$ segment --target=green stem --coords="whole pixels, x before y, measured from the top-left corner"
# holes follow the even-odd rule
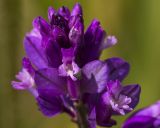
[[[78,128],[89,128],[89,124],[87,120],[87,116],[86,112],[87,114],[86,110],[87,111],[85,106],[81,103],[80,103],[76,105],[77,111],[77,122]]]

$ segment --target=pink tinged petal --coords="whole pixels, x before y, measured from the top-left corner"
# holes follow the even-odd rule
[[[70,63],[72,64],[65,64],[65,63],[59,66],[59,70],[58,68],[59,74],[61,76],[70,76],[70,78],[74,81],[78,80],[77,79],[75,76],[80,70],[80,69],[77,65],[76,63],[72,62]]]
[[[18,90],[23,90],[31,88],[35,85],[33,77],[31,76],[27,70],[23,68],[22,71],[19,72],[17,76],[16,74],[16,78],[20,81],[19,82],[13,81],[12,82],[13,89],[14,88]]]
[[[110,105],[113,111],[113,114],[119,114],[124,115],[129,112],[133,110],[133,109],[137,104],[139,102],[135,102],[135,99],[138,99],[139,101],[139,94],[140,93],[135,93],[137,89],[138,89],[138,86],[135,85],[131,87],[132,86],[129,86],[126,88],[130,89],[128,88],[132,89],[128,92],[130,92],[130,94],[128,93],[124,93],[124,89],[125,87],[121,86],[121,84],[117,79],[116,81],[112,81],[108,83],[107,84],[107,90],[102,96],[103,100],[106,105],[106,106]],[[133,93],[134,95],[134,93],[137,95],[132,96]],[[131,105],[134,104],[135,106]],[[127,91],[126,89],[125,90]]]
[[[117,38],[114,36],[107,36],[102,44],[101,48],[102,46],[102,49],[104,49],[108,48],[116,44],[117,42]]]
[[[50,22],[51,22],[53,14],[57,13],[56,12],[56,11],[53,7],[49,7],[48,10],[48,18]]]
[[[70,76],[74,81],[77,80],[75,76],[74,75],[78,73],[80,70],[80,69],[77,64],[73,61],[74,59],[74,49],[72,48],[68,48],[70,49],[61,49],[63,58],[62,59],[63,64],[59,66],[59,75],[64,76]]]
[[[26,36],[26,38],[24,40],[24,45],[27,56],[31,61],[37,68],[43,68],[47,67],[48,63],[46,58],[45,55],[43,47],[42,49],[41,41],[40,39],[33,36]]]

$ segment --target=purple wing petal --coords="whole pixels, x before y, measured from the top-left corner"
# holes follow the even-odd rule
[[[111,59],[107,59],[106,62],[107,65],[109,70],[110,70],[109,73],[109,78],[107,79],[112,80],[117,80],[117,79],[121,81],[127,76],[129,72],[130,66],[127,62],[120,58],[109,58]]]
[[[34,65],[38,68],[43,68],[47,67],[48,63],[44,53],[44,49],[42,47],[41,43],[41,39],[38,38],[33,36],[26,36],[26,38],[24,40],[24,45],[26,53],[28,57]]]
[[[50,86],[56,90],[57,92],[57,93],[61,94],[65,94],[66,92],[66,78],[62,77],[58,75],[58,69],[50,68],[45,68],[47,69],[42,69],[38,70],[35,74],[35,82],[39,89],[39,87],[41,87]]]
[[[39,97],[38,95],[37,100],[40,110],[44,115],[49,116],[49,117],[54,116],[62,112],[63,110],[63,106],[62,101],[60,97],[57,93],[53,86],[42,86],[44,87],[39,87],[38,90]]]
[[[92,79],[93,75],[94,77],[96,82],[98,86],[98,92],[100,92],[104,89],[107,82],[108,77],[107,73],[108,71],[107,67],[105,63],[101,61],[96,60],[94,61],[93,61],[85,65],[82,69],[82,74],[83,72],[88,79]]]
[[[96,81],[94,76],[92,74],[91,78],[87,78],[87,76],[86,75],[82,73],[81,76],[82,74],[82,79],[80,80],[80,84],[81,86],[80,87],[81,93],[92,93],[90,94],[95,93],[96,93],[98,89],[98,85]]]

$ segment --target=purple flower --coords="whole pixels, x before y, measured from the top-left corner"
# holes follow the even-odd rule
[[[136,112],[130,117],[127,119],[123,125],[123,128],[159,128],[160,126],[160,101],[158,101],[158,102],[148,107],[142,109]]]
[[[27,58],[23,59],[22,69],[16,77],[19,81],[13,81],[12,84],[15,89],[24,90],[29,90],[34,96],[38,104],[40,110],[45,116],[51,117],[64,112],[70,115],[75,122],[81,125],[82,122],[90,128],[96,128],[96,124],[103,126],[111,126],[117,123],[112,119],[112,115],[124,115],[134,109],[138,102],[139,101],[140,89],[139,85],[134,85],[122,86],[121,81],[127,76],[130,67],[128,63],[122,59],[118,58],[112,58],[102,61],[99,58],[103,50],[117,44],[117,39],[113,36],[107,35],[103,28],[101,26],[99,21],[95,19],[93,20],[85,32],[84,33],[83,14],[81,6],[77,2],[71,11],[66,7],[62,7],[56,10],[51,7],[48,10],[48,22],[40,16],[33,20],[33,28],[26,36],[24,40],[24,46]]]

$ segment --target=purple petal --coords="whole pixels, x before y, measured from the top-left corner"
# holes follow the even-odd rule
[[[100,92],[104,89],[107,82],[108,75],[107,74],[108,70],[106,65],[105,63],[101,61],[96,60],[94,61],[93,61],[85,65],[82,69],[82,71],[88,79],[91,79],[92,78],[92,74],[93,75],[98,85],[98,92]]]
[[[107,79],[112,80],[117,80],[117,79],[121,81],[127,76],[129,72],[130,66],[127,62],[120,58],[110,58],[106,60],[106,64],[107,64],[109,71],[110,69],[109,74],[109,78]]]
[[[83,15],[82,12],[83,14],[82,9],[82,8],[80,4],[78,3],[76,3],[73,8],[71,14],[71,16],[82,15]]]
[[[59,76],[58,71],[57,69],[51,68],[45,68],[47,69],[42,69],[38,70],[35,74],[35,82],[39,89],[39,87],[41,87],[50,86],[55,89],[57,93],[61,94],[65,94],[67,89],[65,88],[67,87],[66,84],[66,78]]]
[[[60,8],[59,7],[58,13],[62,16],[67,20],[69,20],[70,16],[70,12],[68,8],[63,6]]]
[[[54,68],[58,68],[60,64],[61,66],[62,62],[62,58],[61,51],[60,47],[57,42],[52,39],[49,39],[47,43],[46,44],[45,52],[47,60],[48,60],[48,64],[49,66]]]
[[[26,38],[24,40],[24,45],[27,56],[31,61],[37,68],[43,68],[47,67],[48,63],[46,58],[45,55],[44,50],[41,45],[41,40],[39,38],[32,36],[26,36]]]
[[[38,91],[39,96],[37,97],[37,101],[40,109],[44,115],[49,116],[49,117],[54,116],[62,112],[63,110],[63,105],[60,97],[57,93],[53,86],[42,86],[44,87],[40,87],[39,86]]]

